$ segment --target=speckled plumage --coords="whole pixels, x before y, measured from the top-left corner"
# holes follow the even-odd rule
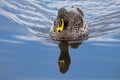
[[[78,40],[82,38],[83,37],[88,35],[88,25],[87,25],[85,20],[84,19],[84,14],[82,10],[78,8],[74,8],[74,7],[69,10],[64,9],[66,8],[60,8],[58,12],[58,15],[55,21],[54,22],[54,23],[50,30],[50,37],[51,35],[52,39],[57,40],[69,40],[67,41],[72,40]],[[63,31],[61,32],[56,31],[56,29],[58,25],[58,21],[56,21],[60,18],[63,18],[64,20],[64,25],[65,23]]]

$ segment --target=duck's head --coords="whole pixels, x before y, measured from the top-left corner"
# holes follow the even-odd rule
[[[60,8],[58,12],[57,21],[58,24],[56,30],[58,31],[56,32],[61,32],[66,28],[68,23],[67,10],[64,8]]]

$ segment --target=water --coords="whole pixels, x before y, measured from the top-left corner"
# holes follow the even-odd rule
[[[42,1],[36,0],[15,0],[17,1],[11,0],[1,0],[0,3],[0,80],[74,80],[111,80],[120,80],[120,49],[119,51],[120,45],[120,1],[118,0],[110,0],[112,1],[106,0],[83,0],[79,1],[75,0],[68,0],[64,1],[64,0],[59,1],[49,0],[40,0]],[[84,11],[86,20],[89,25],[89,36],[88,40],[86,40],[76,49],[69,48],[69,56],[71,60],[68,71],[64,74],[62,74],[59,70],[58,60],[60,55],[60,50],[58,46],[55,42],[50,39],[49,34],[49,30],[57,14],[57,10],[62,7],[68,9],[72,6],[78,7],[80,8]]]

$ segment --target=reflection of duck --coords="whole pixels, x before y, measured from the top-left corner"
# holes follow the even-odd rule
[[[68,71],[71,61],[69,54],[69,45],[73,48],[79,48],[77,47],[81,44],[79,43],[73,43],[69,44],[68,41],[60,41],[59,45],[58,43],[60,50],[60,54],[58,62],[59,68],[61,73],[66,73]]]
[[[58,44],[60,49],[60,54],[58,62],[59,66],[60,72],[63,73],[67,72],[68,69],[71,61],[70,58],[69,54],[69,50],[67,49],[69,49],[69,45],[68,42],[64,41],[65,42],[60,42],[62,43]]]
[[[84,17],[84,14],[82,10],[81,9],[72,7],[70,10],[66,10],[65,8],[60,8],[58,12],[58,15],[55,21],[54,22],[53,27],[51,27],[50,32],[50,36],[53,38],[51,39],[58,40],[81,40],[81,38],[87,35],[88,27],[83,17]]]

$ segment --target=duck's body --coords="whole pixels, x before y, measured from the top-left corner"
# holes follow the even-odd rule
[[[75,40],[81,40],[81,38],[88,35],[88,27],[84,19],[84,15],[82,10],[78,8],[71,8],[71,9],[67,11],[66,9],[62,8],[60,8],[58,12],[58,15],[55,21],[54,22],[54,23],[50,30],[50,35],[52,38],[52,39],[60,41],[61,40],[68,40],[66,41]]]

